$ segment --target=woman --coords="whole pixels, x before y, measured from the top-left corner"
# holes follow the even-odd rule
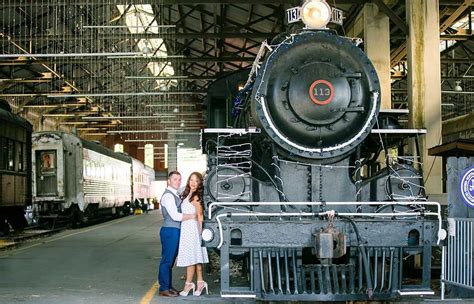
[[[185,189],[181,196],[183,200],[181,207],[183,214],[197,214],[197,219],[185,221],[181,222],[181,229],[177,262],[177,267],[186,267],[186,282],[184,288],[179,294],[186,297],[192,289],[194,296],[199,296],[205,288],[208,294],[208,285],[203,279],[202,271],[202,263],[208,263],[208,258],[206,248],[201,246],[201,236],[203,216],[203,211],[204,207],[202,199],[203,185],[203,178],[201,174],[197,172],[193,172],[188,179]],[[195,272],[197,275],[197,287],[193,282]]]

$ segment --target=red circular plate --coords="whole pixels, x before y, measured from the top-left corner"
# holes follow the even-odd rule
[[[315,104],[320,105],[324,105],[328,104],[333,100],[334,96],[334,88],[332,84],[328,81],[326,80],[315,80],[311,85],[309,89],[309,95],[311,99]],[[320,96],[328,96],[327,98],[323,100],[317,98]],[[315,93],[315,89],[317,90]]]

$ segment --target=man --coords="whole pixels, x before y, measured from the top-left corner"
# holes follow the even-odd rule
[[[160,286],[159,289],[159,295],[162,296],[174,297],[178,296],[178,291],[172,287],[172,270],[178,251],[181,221],[197,218],[195,214],[182,214],[180,206],[181,204],[181,200],[178,194],[178,190],[181,184],[181,174],[176,171],[171,171],[168,176],[168,186],[163,194],[160,202],[164,221],[160,232],[160,236],[162,248],[162,255],[159,268],[158,281]]]

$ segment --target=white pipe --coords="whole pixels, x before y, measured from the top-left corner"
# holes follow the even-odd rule
[[[445,293],[445,246],[442,246],[442,250],[441,273],[441,300],[444,301]]]
[[[208,214],[208,218],[211,219],[212,215],[212,210],[213,206],[257,206],[262,205],[266,206],[270,205],[285,206],[291,206],[304,205],[319,206],[324,204],[321,202],[284,202],[286,203],[278,202],[214,202],[209,205]],[[349,206],[356,205],[375,205],[375,204],[384,206],[387,205],[401,205],[405,206],[414,205],[429,205],[436,206],[439,213],[441,210],[440,203],[436,202],[408,202],[404,201],[400,202],[349,202],[325,202],[324,205],[342,205]]]

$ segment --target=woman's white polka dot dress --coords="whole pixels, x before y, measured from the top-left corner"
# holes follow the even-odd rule
[[[208,258],[207,251],[205,247],[201,247],[201,236],[199,232],[198,224],[197,220],[194,219],[181,222],[181,228],[179,245],[179,249],[177,259],[177,267],[184,267],[201,263],[209,263]],[[193,204],[189,201],[189,197],[182,202],[181,207],[183,214],[196,214],[196,209]]]

